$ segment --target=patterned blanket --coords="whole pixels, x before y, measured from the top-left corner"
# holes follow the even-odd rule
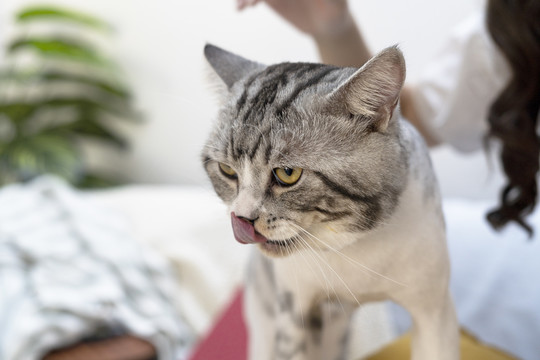
[[[193,342],[194,334],[170,301],[180,292],[178,281],[164,259],[134,240],[126,221],[120,215],[91,204],[79,193],[58,179],[46,177],[25,185],[12,185],[0,189],[0,360],[32,360],[40,358],[51,349],[71,344],[105,329],[132,334],[150,341],[156,347],[160,359],[184,359]]]

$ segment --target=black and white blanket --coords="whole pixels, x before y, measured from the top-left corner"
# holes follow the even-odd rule
[[[25,185],[12,185],[0,189],[0,360],[35,360],[51,349],[74,343],[102,328],[119,329],[148,340],[157,348],[160,359],[183,359],[192,344],[194,334],[170,301],[179,293],[178,282],[165,260],[135,240],[126,221],[118,214],[92,205],[77,192],[58,179],[46,177]]]

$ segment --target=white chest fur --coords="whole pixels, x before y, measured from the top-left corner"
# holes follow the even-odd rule
[[[253,292],[248,291],[248,302],[266,302],[266,312],[259,306],[252,304],[248,306],[247,316],[251,321],[250,327],[254,335],[251,349],[252,359],[259,359],[263,347],[274,346],[265,350],[272,354],[268,359],[330,359],[344,353],[343,349],[332,349],[326,341],[324,346],[311,343],[303,327],[306,321],[321,304],[332,302],[337,305],[332,314],[326,317],[326,321],[332,323],[325,336],[330,339],[329,331],[337,337],[335,326],[346,329],[351,309],[365,302],[389,299],[401,304],[409,311],[415,322],[414,334],[417,338],[412,351],[414,360],[454,360],[458,358],[457,336],[457,325],[452,303],[448,293],[449,264],[445,241],[444,224],[437,198],[421,196],[424,191],[418,182],[410,182],[397,209],[384,226],[355,239],[341,239],[336,243],[350,243],[342,248],[329,248],[325,250],[302,250],[288,257],[276,259],[264,259],[271,262],[272,282],[260,281],[259,286],[265,283],[272,288],[263,291],[267,297],[263,300]],[[296,344],[305,344],[306,352],[297,352],[292,348],[278,350],[291,354],[302,354],[306,357],[280,357],[275,354],[280,345],[278,340],[270,345],[258,339],[256,333],[270,335],[261,329],[263,323],[267,323],[267,331],[294,339]],[[335,234],[332,236],[353,237],[353,234]],[[339,344],[344,338],[334,338]],[[258,274],[259,278],[268,276],[268,274]],[[272,312],[268,312],[268,307],[274,308]],[[268,296],[275,296],[272,301]],[[300,327],[299,318],[303,321]]]

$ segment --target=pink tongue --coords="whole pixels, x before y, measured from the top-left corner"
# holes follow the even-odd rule
[[[231,216],[232,227],[234,235],[237,241],[243,244],[247,244],[264,243],[268,240],[263,236],[256,232],[252,224],[248,221],[236,216],[232,211]]]

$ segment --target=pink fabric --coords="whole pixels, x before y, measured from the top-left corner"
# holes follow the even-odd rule
[[[232,300],[221,315],[218,318],[214,326],[207,335],[195,348],[190,360],[207,360],[211,359],[230,360],[247,360],[247,332],[243,317],[243,290],[239,289],[234,295]]]

